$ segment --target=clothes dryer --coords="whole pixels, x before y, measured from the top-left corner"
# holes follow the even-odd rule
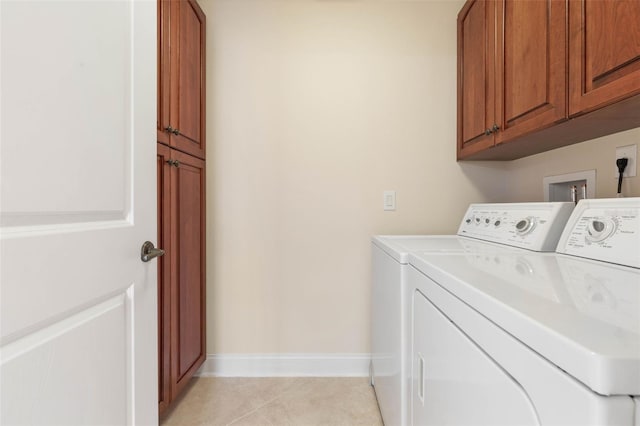
[[[413,293],[408,286],[406,277],[409,269],[409,254],[416,251],[442,254],[461,253],[480,253],[484,255],[507,252],[554,251],[562,230],[574,207],[573,203],[495,203],[495,204],[471,204],[462,219],[456,235],[410,236],[375,236],[372,240],[373,281],[372,294],[372,358],[370,366],[371,382],[374,387],[384,422],[387,426],[406,425],[410,423],[411,363],[411,312]]]
[[[447,424],[454,425],[640,425],[640,198],[625,199],[581,200],[568,222],[558,245],[558,254],[523,252],[504,252],[484,256],[476,253],[435,255],[431,252],[415,252],[409,255],[410,269],[406,274],[413,296],[411,422],[415,425]]]

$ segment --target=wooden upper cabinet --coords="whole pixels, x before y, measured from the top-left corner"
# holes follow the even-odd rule
[[[205,53],[206,17],[195,0],[158,0],[158,37],[159,41],[158,54],[158,142],[203,159],[205,158],[205,80],[206,70]]]
[[[458,15],[458,93],[457,97],[458,119],[458,156],[462,157],[486,149],[494,144],[494,137],[487,131],[495,122],[495,107],[494,86],[495,82],[494,39],[495,20],[494,5],[493,1],[474,0],[466,3]]]
[[[640,126],[640,0],[468,0],[458,15],[458,120],[457,159],[462,160],[511,160]]]
[[[526,134],[548,127],[567,118],[566,83],[567,64],[566,55],[566,3],[560,0],[521,1],[503,0],[473,0],[467,2],[458,16],[458,158],[463,159],[477,154]]]
[[[566,2],[557,0],[523,1],[496,1],[497,26],[496,61],[496,112],[498,128],[495,129],[495,143],[499,144],[567,119],[566,84],[567,63],[566,58]]]
[[[569,0],[570,58],[569,92],[570,106],[570,116],[582,114],[640,93],[640,0]]]

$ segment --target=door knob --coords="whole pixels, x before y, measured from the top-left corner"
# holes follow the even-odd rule
[[[161,256],[165,254],[165,250],[155,248],[153,242],[147,241],[142,245],[141,252],[141,260],[144,262],[148,262],[154,258]]]

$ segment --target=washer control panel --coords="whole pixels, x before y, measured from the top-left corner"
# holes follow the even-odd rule
[[[476,238],[481,240],[504,244],[537,251],[554,251],[563,229],[574,207],[573,203],[567,202],[548,202],[544,203],[512,203],[490,204],[470,204],[458,230],[458,235]]]
[[[640,269],[640,198],[628,198],[624,199],[603,199],[581,200],[570,219],[561,238],[557,251],[561,253],[630,266]]]

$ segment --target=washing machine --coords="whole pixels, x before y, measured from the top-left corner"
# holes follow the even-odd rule
[[[483,255],[477,253],[439,254],[425,251],[410,253],[407,281],[413,295],[411,350],[411,424],[419,425],[640,425],[640,198],[581,200],[566,225],[555,253],[507,252]]]
[[[409,269],[409,254],[416,251],[442,254],[461,253],[479,253],[486,255],[505,252],[554,251],[563,228],[573,209],[573,203],[496,203],[492,204],[471,204],[462,219],[456,235],[410,236],[375,236],[372,240],[373,285],[372,290],[372,357],[370,367],[370,374],[384,422],[387,426],[409,425],[410,421],[411,367],[411,314],[413,293],[407,285],[407,273]],[[520,229],[517,233],[511,229]]]

